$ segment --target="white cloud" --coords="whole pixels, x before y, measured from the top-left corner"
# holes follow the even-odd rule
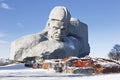
[[[5,44],[9,42],[2,40],[1,41],[0,39],[0,44]]]
[[[8,42],[4,40],[0,40],[0,44],[4,44],[8,43]],[[4,33],[0,33],[0,38],[2,38],[6,36],[6,34]]]
[[[21,22],[19,22],[15,24],[17,25],[17,26],[21,28],[25,27],[24,26]]]
[[[6,35],[7,34],[1,33],[0,32],[0,37],[5,37]]]
[[[11,10],[12,8],[6,3],[2,2],[0,5],[0,7],[4,9]]]
[[[0,0],[0,1],[4,1],[5,0]]]

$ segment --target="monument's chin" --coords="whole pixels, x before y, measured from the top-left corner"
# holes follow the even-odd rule
[[[63,39],[59,37],[54,37],[53,40],[61,41]]]

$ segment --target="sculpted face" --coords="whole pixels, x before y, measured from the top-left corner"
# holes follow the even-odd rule
[[[49,39],[50,38],[58,41],[62,41],[67,34],[68,30],[67,24],[66,26],[65,23],[61,21],[57,20],[51,20],[49,25],[50,29],[48,32]]]
[[[71,16],[69,12],[65,7],[61,6],[58,6],[54,8],[53,9],[50,14],[49,16],[49,20],[48,27],[49,27],[48,34],[49,39],[53,39],[59,41],[63,41],[63,40],[66,36],[68,32],[67,29],[68,31],[68,26],[67,26],[69,23]]]

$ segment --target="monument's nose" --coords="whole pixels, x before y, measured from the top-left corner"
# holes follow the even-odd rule
[[[58,29],[57,32],[59,34],[61,34],[61,29]]]

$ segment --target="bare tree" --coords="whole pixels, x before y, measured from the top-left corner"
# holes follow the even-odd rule
[[[113,46],[113,50],[112,48],[108,55],[109,58],[112,59],[116,60],[120,60],[120,45],[118,44],[117,44]]]

